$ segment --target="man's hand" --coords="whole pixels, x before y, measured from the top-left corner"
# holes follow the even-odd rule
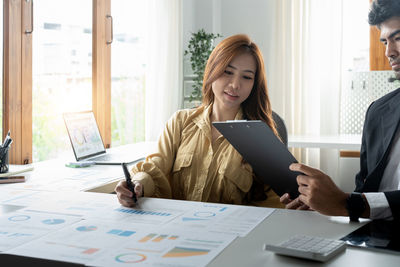
[[[285,208],[288,209],[307,210],[309,210],[309,207],[300,201],[299,198],[297,198],[293,200],[291,199],[289,194],[287,193],[286,193],[280,197],[280,202],[283,204],[285,204]]]
[[[297,176],[297,182],[299,186],[299,201],[300,201],[311,208],[325,215],[342,216],[348,216],[348,213],[346,209],[346,200],[348,195],[339,189],[331,179],[331,178],[319,170],[298,163],[294,163],[289,166],[290,170],[302,173],[304,174]]]

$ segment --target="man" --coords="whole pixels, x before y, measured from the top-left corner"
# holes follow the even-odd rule
[[[356,176],[356,188],[354,193],[343,193],[327,175],[316,169],[300,164],[291,164],[290,169],[304,174],[297,177],[300,194],[298,198],[292,201],[287,193],[279,199],[290,209],[306,209],[310,208],[326,215],[349,216],[351,221],[358,221],[359,217],[375,219],[391,219],[400,220],[400,129],[399,125],[400,117],[400,88],[371,103],[367,111],[364,125],[360,158],[360,171]],[[369,24],[377,26],[380,31],[380,40],[386,47],[385,54],[389,61],[397,79],[400,79],[400,0],[373,0],[369,14]]]

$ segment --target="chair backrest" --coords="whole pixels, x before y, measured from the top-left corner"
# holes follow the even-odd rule
[[[283,142],[287,147],[288,145],[288,139],[287,130],[285,124],[283,120],[278,114],[273,111],[272,110],[272,115],[273,119],[275,122],[277,131]]]

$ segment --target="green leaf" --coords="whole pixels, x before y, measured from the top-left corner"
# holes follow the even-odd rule
[[[214,48],[213,44],[215,39],[223,36],[219,34],[206,33],[204,29],[201,29],[197,32],[193,33],[188,45],[188,49],[183,52],[185,56],[189,55],[190,59],[191,65],[193,72],[196,76],[194,79],[193,91],[191,96],[190,96],[189,102],[201,100],[202,96],[202,84],[204,73],[205,66],[210,54]]]

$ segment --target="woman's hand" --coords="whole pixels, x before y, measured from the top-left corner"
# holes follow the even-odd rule
[[[302,203],[298,197],[297,198],[293,200],[291,199],[289,194],[287,193],[286,193],[280,197],[280,202],[283,204],[285,204],[285,208],[288,209],[307,210],[311,209],[306,205],[307,204]]]
[[[122,180],[117,184],[116,188],[115,186],[115,191],[117,195],[119,203],[124,206],[127,207],[133,207],[137,204],[136,203],[133,198],[133,193],[128,189],[126,181]],[[143,196],[143,187],[141,183],[137,181],[133,181],[134,189],[135,195],[136,193],[136,198],[138,199]]]

